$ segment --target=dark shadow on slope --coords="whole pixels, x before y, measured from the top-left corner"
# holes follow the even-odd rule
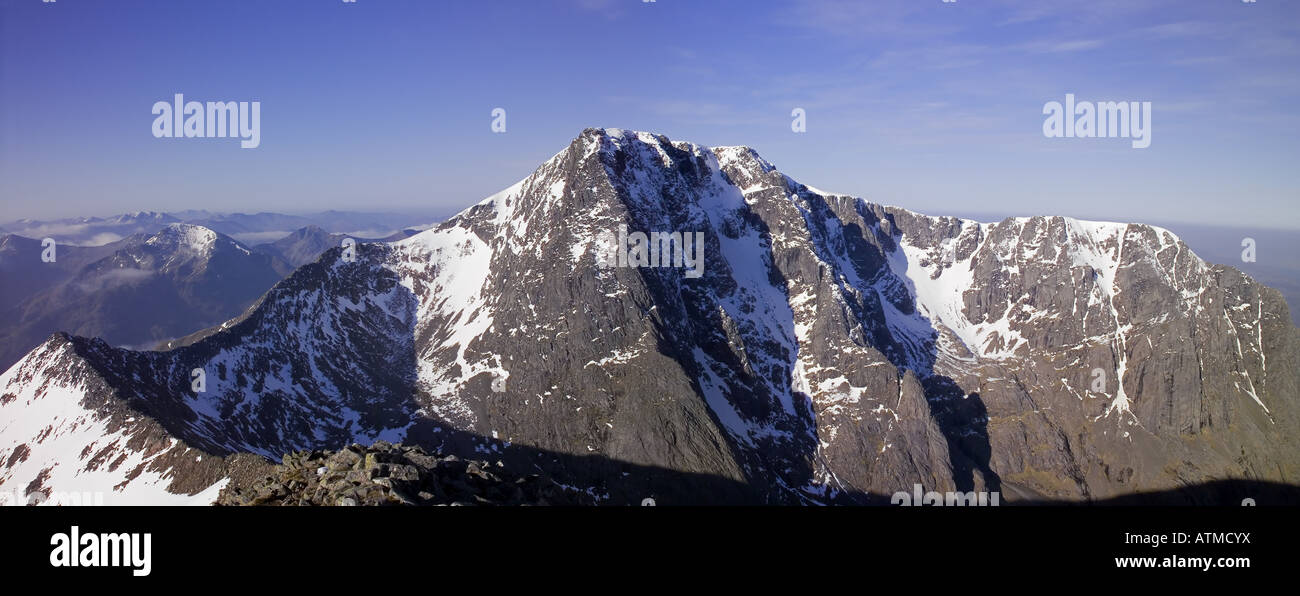
[[[683,472],[659,467],[634,464],[596,455],[579,455],[517,445],[440,425],[435,420],[423,420],[414,427],[408,444],[416,444],[442,456],[454,455],[462,459],[501,463],[514,474],[539,476],[586,495],[600,506],[642,506],[648,498],[657,506],[737,506],[794,505],[790,502],[774,502],[762,486],[713,475]],[[1252,498],[1258,506],[1300,506],[1300,486],[1248,480],[1221,480],[1162,491],[1150,491],[1090,501],[1053,500],[1030,497],[1014,498],[1003,493],[999,506],[1058,507],[1129,507],[1133,506],[1240,507],[1244,498]],[[895,507],[891,495],[856,492],[845,492],[828,503],[833,505]],[[945,508],[974,506],[957,504],[977,493],[960,490],[966,495],[953,499],[950,492],[941,493]],[[333,450],[344,446],[326,447]]]
[[[760,505],[773,503],[766,487],[715,475],[688,472],[615,460],[601,455],[583,455],[559,452],[505,442],[454,428],[431,419],[418,421],[409,431],[407,442],[420,445],[430,450],[463,458],[492,462],[501,461],[506,467],[520,474],[538,474],[570,488],[597,498],[599,505],[641,505],[647,499],[652,499],[655,505]]]
[[[1145,491],[1090,501],[1069,501],[1031,498],[1006,501],[1007,505],[1024,506],[1207,506],[1240,507],[1251,503],[1244,503],[1248,498],[1256,506],[1300,506],[1300,486],[1290,485],[1266,481],[1238,479],[1226,479],[1186,485],[1175,489],[1152,491]]]

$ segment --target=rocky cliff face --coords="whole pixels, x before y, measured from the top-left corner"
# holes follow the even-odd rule
[[[544,472],[602,502],[865,502],[922,484],[928,490],[997,490],[1014,499],[1096,499],[1226,478],[1298,483],[1297,332],[1279,295],[1228,268],[1207,266],[1170,233],[1155,227],[1039,217],[989,223],[930,217],[808,187],[793,181],[746,147],[706,148],[645,133],[591,128],[526,179],[431,230],[396,243],[359,245],[354,259],[336,247],[274,287],[244,316],[162,352],[130,352],[92,340],[56,336],[0,378],[3,395],[34,396],[52,382],[68,390],[43,396],[52,410],[82,407],[91,419],[104,403],[127,408],[178,445],[217,457],[247,452],[278,460],[283,453],[386,440],[503,462],[512,469]],[[608,239],[625,227],[630,232],[698,233],[703,245],[699,267],[610,267]],[[11,459],[21,443],[30,461],[54,462],[41,412],[8,398],[2,420],[29,420],[38,427],[0,426],[0,458]],[[6,488],[31,481],[26,468],[1,477]],[[64,381],[68,369],[84,370],[85,382]],[[180,464],[167,468],[174,478],[192,477]]]

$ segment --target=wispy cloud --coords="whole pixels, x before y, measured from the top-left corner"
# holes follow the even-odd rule
[[[927,18],[932,7],[913,1],[886,0],[867,2],[859,0],[799,0],[788,13],[784,12],[778,17],[784,23],[838,36],[849,36],[862,38],[876,36],[922,38],[931,38],[945,36],[961,29],[959,25],[943,24]]]
[[[1086,51],[1103,47],[1104,41],[1100,39],[1077,39],[1064,41],[1050,40],[1037,40],[1013,46],[1011,49],[1033,53],[1057,53]]]
[[[1207,23],[1191,21],[1165,23],[1136,29],[1132,32],[1138,36],[1166,39],[1202,36],[1213,34],[1216,29]]]
[[[137,269],[109,269],[98,275],[77,282],[75,287],[85,293],[94,293],[101,292],[147,279],[155,275],[152,271]]]
[[[578,9],[599,14],[607,18],[616,18],[622,15],[627,3],[620,0],[568,0]]]

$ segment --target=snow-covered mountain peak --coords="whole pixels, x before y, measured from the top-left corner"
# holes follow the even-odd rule
[[[191,252],[204,252],[212,249],[219,238],[217,233],[205,227],[191,224],[174,223],[168,225],[146,240],[146,244],[156,246],[170,246],[185,249]]]
[[[222,252],[239,253],[247,257],[252,254],[249,249],[233,239],[203,226],[184,223],[171,223],[143,241],[144,246],[150,247],[158,257],[169,263],[178,263],[191,260],[204,260]]]

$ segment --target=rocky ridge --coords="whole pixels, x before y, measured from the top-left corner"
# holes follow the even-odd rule
[[[463,460],[453,455],[432,454],[417,446],[395,445],[381,441],[367,447],[355,444],[336,451],[312,450],[286,454],[280,465],[274,466],[266,476],[242,486],[232,484],[221,491],[215,505],[375,506],[382,505],[589,505],[595,502],[589,495],[562,486],[540,475],[518,475],[507,469],[503,463],[480,460]]]

